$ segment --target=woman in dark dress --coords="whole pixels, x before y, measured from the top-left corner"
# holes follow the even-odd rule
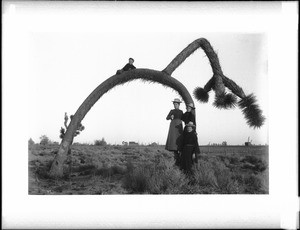
[[[194,103],[190,103],[186,105],[186,109],[187,111],[183,114],[181,120],[182,118],[182,120],[185,124],[185,125],[189,123],[189,122],[193,122],[193,123],[196,127],[195,115],[194,110],[195,112],[195,108],[193,104]]]
[[[174,108],[175,109],[171,110],[166,118],[167,120],[171,120],[165,149],[174,152],[175,164],[179,166],[179,151],[178,153],[179,138],[181,135],[183,131],[182,121],[181,118],[183,114],[183,111],[179,109],[180,103],[181,103],[180,99],[175,98],[173,102]]]
[[[196,134],[194,130],[197,127],[192,123],[194,122],[189,122],[186,126],[181,138],[179,149],[181,153],[181,156],[180,167],[186,174],[191,175],[192,171],[192,166],[194,162],[198,163],[198,155],[200,152],[197,135]]]

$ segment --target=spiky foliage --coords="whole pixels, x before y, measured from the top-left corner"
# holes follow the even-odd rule
[[[246,96],[239,101],[239,103],[238,103],[240,108],[243,109],[252,105],[256,103],[256,98],[253,94],[249,94],[251,95]]]
[[[200,102],[207,103],[209,98],[209,96],[208,92],[204,90],[204,89],[200,87],[196,87],[193,92],[194,97]]]
[[[237,97],[233,94],[224,92],[224,93],[215,96],[215,101],[213,102],[213,106],[220,109],[231,109],[235,107],[236,107],[237,99]]]
[[[240,103],[240,107],[241,107],[245,116],[246,120],[250,127],[258,128],[263,125],[265,119],[262,115],[262,111],[258,107],[258,105],[250,101],[254,99],[246,96],[242,88],[233,81],[225,76],[222,71],[218,57],[218,56],[211,45],[207,39],[203,38],[199,38],[194,41],[190,44],[177,55],[169,64],[163,71],[168,74],[171,75],[175,69],[183,63],[192,53],[199,48],[202,48],[209,60],[214,76],[215,80],[216,80],[215,76],[218,76],[218,82],[213,83],[208,86],[209,90],[206,89],[207,86],[203,88],[208,92],[211,88],[215,91],[217,96],[213,105],[219,108],[224,108],[224,105],[229,108],[233,105],[231,96],[225,99],[224,97],[220,96],[224,91],[224,86],[228,88],[231,92],[237,96],[242,99]],[[219,79],[222,78],[222,81]]]
[[[80,132],[84,130],[85,127],[80,123],[74,135],[74,137],[80,134]],[[64,138],[66,130],[65,129],[65,128],[61,127],[60,132],[60,136],[58,136],[62,139]],[[67,124],[68,118],[67,113],[65,113],[64,122],[64,124],[66,128],[67,130],[68,126]],[[74,115],[71,115],[70,118],[70,120],[72,120]]]
[[[59,136],[62,140],[64,137],[65,133],[65,129],[61,127],[60,132],[60,136]]]
[[[242,111],[247,122],[247,123],[250,127],[257,128],[261,127],[264,124],[265,118],[262,114],[262,111],[256,103],[256,97],[252,94],[249,95],[240,100],[238,104]]]

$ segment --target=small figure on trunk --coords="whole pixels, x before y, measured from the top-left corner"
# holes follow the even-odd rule
[[[116,74],[120,74],[124,72],[125,71],[127,71],[132,70],[137,68],[132,64],[134,63],[134,59],[133,58],[129,58],[129,62],[122,68],[123,69],[117,70]]]

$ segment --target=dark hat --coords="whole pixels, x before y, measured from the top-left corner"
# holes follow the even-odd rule
[[[191,127],[195,128],[196,127],[192,121],[190,121],[187,125],[186,123],[186,127]]]
[[[186,106],[191,108],[194,109],[195,109],[194,104],[192,103],[187,104]]]
[[[130,61],[130,59],[134,61],[134,59],[130,57],[129,59]]]

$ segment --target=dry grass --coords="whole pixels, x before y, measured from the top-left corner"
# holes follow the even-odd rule
[[[200,146],[201,154],[198,164],[193,169],[194,175],[191,177],[187,177],[175,166],[172,153],[165,150],[163,146],[108,146],[72,145],[72,152],[64,166],[65,172],[64,178],[57,180],[51,179],[48,174],[51,163],[58,149],[59,145],[49,145],[43,146],[36,144],[29,146],[29,194],[151,194],[251,194],[268,193],[268,150],[266,146],[253,146],[249,147],[241,146]]]

